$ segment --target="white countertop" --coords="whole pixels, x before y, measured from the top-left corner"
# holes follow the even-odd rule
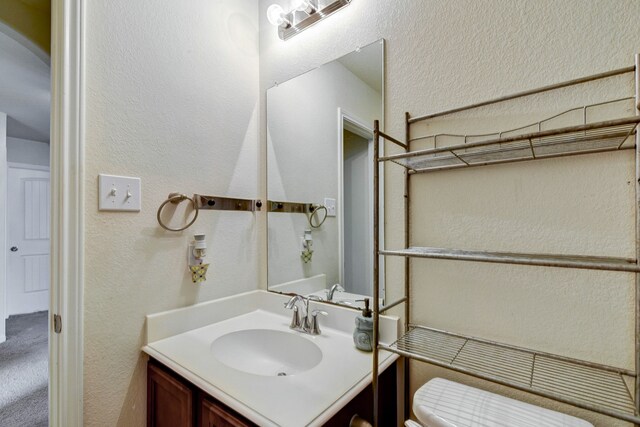
[[[328,317],[321,319],[322,335],[314,336],[288,329],[291,313],[282,306],[288,297],[263,291],[256,291],[146,317],[148,342],[143,351],[175,371],[215,398],[261,426],[320,426],[328,420],[371,382],[372,354],[356,350],[351,339],[356,311],[340,307],[316,304],[330,313]],[[267,329],[285,331],[314,342],[322,352],[322,359],[318,365],[307,371],[283,377],[254,375],[228,367],[214,357],[210,350],[212,342],[217,338],[232,332],[246,329]],[[399,322],[397,318],[381,316],[381,341],[389,342],[397,338]],[[387,352],[380,352],[379,364],[382,370],[392,365],[398,356]]]

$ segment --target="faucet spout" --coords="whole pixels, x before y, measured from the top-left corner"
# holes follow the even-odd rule
[[[332,302],[334,294],[337,291],[344,292],[345,290],[340,284],[336,283],[331,287],[329,291],[327,291],[327,300]]]
[[[294,294],[288,302],[284,303],[284,308],[292,310],[292,319],[290,325],[290,329],[298,330],[303,327],[303,318],[306,322],[306,306],[304,298],[298,294]],[[297,303],[301,300],[305,306],[305,310],[304,317],[302,317],[299,309]]]
[[[288,302],[284,304],[285,308],[290,309],[291,309],[295,306],[298,301],[303,301],[304,303],[304,298],[300,295],[296,294],[292,296]]]

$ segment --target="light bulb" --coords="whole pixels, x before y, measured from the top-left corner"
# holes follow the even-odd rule
[[[194,239],[193,256],[197,259],[203,259],[206,255],[206,251],[207,245],[205,239],[205,234],[194,234]]]
[[[272,25],[279,26],[286,22],[285,15],[284,11],[280,5],[276,4],[273,4],[267,8],[267,19]]]
[[[308,2],[305,0],[294,0],[292,4],[293,9],[297,10],[298,11],[305,11],[308,7]]]
[[[206,255],[206,248],[194,248],[193,253],[194,258],[195,258],[199,260],[205,257]]]
[[[315,12],[315,7],[307,0],[293,0],[292,6],[294,10],[304,12],[308,12],[306,13],[310,14]]]

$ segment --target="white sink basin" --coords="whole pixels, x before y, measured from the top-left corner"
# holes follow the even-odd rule
[[[322,359],[322,352],[318,346],[310,340],[291,332],[287,332],[265,329],[248,329],[229,333],[214,340],[210,348],[213,355],[222,363],[234,369],[256,375],[265,376],[288,376],[307,371],[319,364]]]

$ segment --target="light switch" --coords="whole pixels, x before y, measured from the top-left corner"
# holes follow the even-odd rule
[[[100,174],[99,177],[99,210],[104,211],[141,211],[141,179],[136,177],[128,177]]]
[[[336,199],[329,198],[325,198],[324,201],[324,206],[326,207],[327,211],[327,216],[330,217],[336,217]]]

